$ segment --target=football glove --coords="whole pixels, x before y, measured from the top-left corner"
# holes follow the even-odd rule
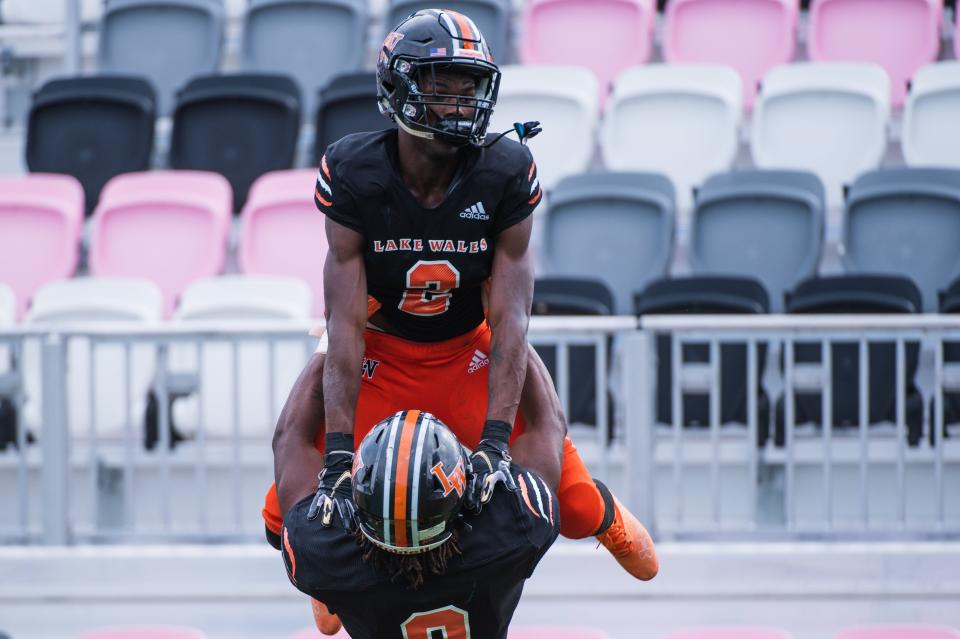
[[[484,504],[490,501],[498,484],[503,484],[510,492],[515,491],[517,487],[512,475],[510,466],[512,459],[509,452],[509,439],[512,428],[508,423],[489,419],[485,424],[480,442],[470,458],[473,475],[468,496],[467,507],[478,513]]]
[[[353,435],[333,434],[327,433],[327,451],[324,458],[324,469],[318,474],[319,485],[315,496],[308,511],[307,519],[312,522],[319,516],[322,525],[329,528],[334,522],[336,516],[344,528],[349,531],[355,530],[357,525],[356,510],[352,494],[352,468],[354,457],[352,447]]]

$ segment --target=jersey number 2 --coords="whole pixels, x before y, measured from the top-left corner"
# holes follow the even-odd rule
[[[435,610],[411,615],[401,627],[404,639],[470,639],[469,618],[468,613],[454,606],[449,606]]]
[[[399,309],[410,314],[421,316],[434,316],[442,314],[448,310],[452,296],[451,290],[458,287],[460,282],[460,272],[448,261],[427,261],[421,260],[408,270],[406,277],[406,291],[400,304]]]

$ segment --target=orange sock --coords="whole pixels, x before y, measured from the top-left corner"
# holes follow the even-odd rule
[[[564,443],[563,464],[558,495],[561,518],[561,534],[567,538],[578,539],[596,535],[605,522],[606,509],[605,500],[579,455],[576,448],[570,438],[566,437]]]

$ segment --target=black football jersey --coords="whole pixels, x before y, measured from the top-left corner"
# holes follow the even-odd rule
[[[468,638],[505,639],[509,623],[520,598],[523,585],[559,533],[559,511],[555,495],[538,475],[514,465],[513,472],[519,488],[514,494],[501,487],[480,514],[465,518],[471,529],[460,528],[459,544],[463,554],[452,556],[443,575],[425,575],[424,585],[413,591],[403,576],[394,581],[363,561],[355,536],[338,526],[323,527],[318,519],[308,522],[307,515],[313,496],[304,499],[287,513],[282,534],[283,558],[291,582],[302,592],[326,604],[330,611],[338,614],[351,639],[464,639]]]
[[[530,216],[542,198],[536,167],[529,148],[506,138],[489,148],[464,147],[459,168],[443,203],[434,209],[424,208],[410,193],[398,171],[396,130],[348,135],[327,148],[322,160],[315,193],[316,206],[332,220],[363,235],[365,242],[364,260],[369,295],[377,300],[386,319],[401,338],[417,341],[440,341],[464,334],[479,325],[484,318],[481,295],[482,285],[490,276],[496,235]]]

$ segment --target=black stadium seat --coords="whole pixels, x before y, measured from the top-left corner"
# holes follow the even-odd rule
[[[656,280],[634,298],[635,312],[640,316],[655,314],[766,314],[770,308],[769,296],[763,285],[749,278],[718,276],[697,276],[696,277]],[[720,344],[721,387],[720,392],[720,423],[747,423],[747,347],[741,344]],[[657,422],[668,424],[672,423],[671,387],[673,374],[671,353],[672,341],[668,335],[657,335]],[[709,426],[709,395],[687,393],[682,396],[683,425],[688,426]],[[768,431],[769,402],[760,385],[766,353],[766,345],[759,344],[757,354],[758,445],[764,445]],[[685,362],[709,362],[709,349],[707,345],[689,344],[684,347],[681,356]]]
[[[156,110],[156,95],[150,83],[141,78],[117,76],[94,76],[52,80],[41,87],[34,95],[29,114],[26,147],[26,163],[30,171],[68,174],[78,179],[84,188],[86,199],[86,214],[90,214],[97,203],[101,189],[109,179],[121,173],[143,171],[149,169],[154,137]]]
[[[813,314],[889,314],[918,313],[922,311],[922,301],[920,289],[908,278],[892,275],[847,275],[807,280],[786,296],[786,311],[790,313]],[[831,352],[833,396],[833,428],[859,426],[859,349],[857,343],[833,343]],[[896,422],[896,348],[894,343],[871,341],[868,345],[870,402],[868,415],[869,423]],[[922,399],[914,380],[918,367],[919,343],[909,341],[906,345],[906,418],[910,445],[916,445],[921,437],[922,419]],[[820,393],[798,392],[795,396],[795,423],[822,423],[821,398]],[[817,363],[821,361],[821,347],[819,343],[796,343],[794,353],[795,363]],[[783,417],[782,406],[777,407],[777,441],[782,441]]]
[[[575,315],[600,316],[614,314],[614,295],[602,281],[586,278],[557,278],[537,279],[535,283],[533,305],[533,314],[538,315]],[[596,405],[596,363],[594,346],[569,346],[569,368],[570,372],[568,421],[572,423],[597,424]],[[557,350],[555,346],[535,347],[554,380],[556,380],[557,362]],[[613,424],[612,402],[608,399],[608,414]]]
[[[293,166],[300,127],[300,94],[296,83],[288,76],[261,74],[208,75],[196,78],[178,92],[170,154],[170,166],[175,169],[203,170],[221,173],[231,182],[234,194],[234,210],[239,211],[245,202],[250,185],[258,177],[269,171],[288,169]]]
[[[326,86],[319,91],[315,127],[314,165],[319,166],[320,159],[328,145],[351,133],[381,130],[395,126],[379,110],[377,103],[376,74],[372,72],[356,72],[337,76]]]

